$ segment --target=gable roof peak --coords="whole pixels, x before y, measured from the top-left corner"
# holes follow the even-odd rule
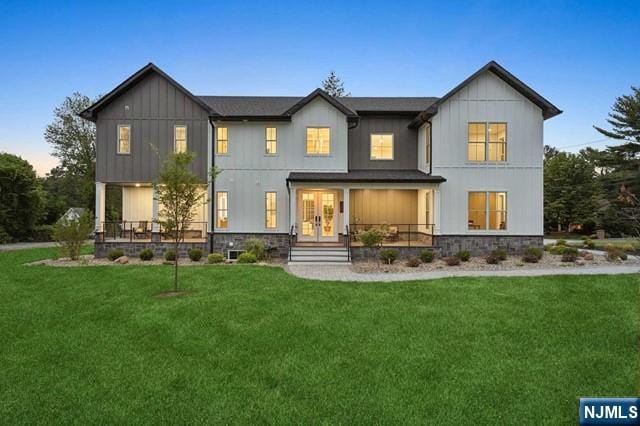
[[[309,103],[318,97],[320,97],[340,111],[350,119],[354,119],[358,117],[355,111],[352,110],[339,101],[339,99],[332,96],[321,88],[317,88],[310,93],[310,94],[303,98],[286,111],[285,111],[283,115],[290,116],[297,112]]]

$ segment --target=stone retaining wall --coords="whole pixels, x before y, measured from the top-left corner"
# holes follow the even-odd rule
[[[289,251],[289,234],[261,233],[219,233],[213,234],[213,251],[222,253],[226,258],[228,250],[243,250],[245,241],[254,238],[263,240],[267,246],[269,246],[273,249],[270,251],[271,257],[280,258],[287,258]]]

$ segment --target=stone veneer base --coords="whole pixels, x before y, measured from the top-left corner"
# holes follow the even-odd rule
[[[493,250],[498,248],[507,250],[508,253],[513,255],[522,254],[526,248],[533,247],[543,248],[543,236],[522,236],[500,235],[439,235],[435,237],[435,244],[443,256],[450,256],[461,250],[469,250],[473,256],[487,255]]]
[[[280,233],[235,233],[217,232],[213,234],[213,252],[217,252],[221,253],[227,258],[227,250],[243,250],[246,240],[255,238],[263,240],[267,246],[271,247],[270,256],[276,258],[287,258],[289,253],[289,235]]]
[[[134,242],[96,241],[94,244],[94,256],[97,258],[105,258],[110,250],[117,249],[121,249],[127,257],[137,257],[143,249],[151,249],[154,253],[154,257],[163,257],[166,250],[174,250],[174,244],[170,242]],[[183,243],[179,245],[179,257],[187,257],[188,250],[195,248],[200,248],[205,256],[209,253],[208,243],[204,242],[198,243]]]

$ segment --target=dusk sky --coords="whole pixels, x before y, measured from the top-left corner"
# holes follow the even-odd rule
[[[105,93],[148,62],[153,62],[196,95],[307,95],[333,68],[354,96],[441,96],[490,60],[494,59],[565,112],[545,123],[545,144],[576,151],[588,145],[603,148],[609,143],[592,126],[606,126],[605,119],[616,96],[629,93],[631,86],[640,86],[640,1],[522,2],[312,2],[153,2],[148,5],[114,2],[24,2],[3,0],[0,4],[0,48],[3,56],[0,71],[0,151],[15,153],[30,161],[42,175],[56,164],[43,137],[44,127],[53,119],[52,110],[75,90],[92,97]]]

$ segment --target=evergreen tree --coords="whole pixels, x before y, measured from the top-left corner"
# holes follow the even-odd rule
[[[346,97],[351,96],[351,92],[346,92],[344,85],[340,77],[332,70],[327,78],[322,81],[322,89],[330,95],[337,98],[342,97]]]

